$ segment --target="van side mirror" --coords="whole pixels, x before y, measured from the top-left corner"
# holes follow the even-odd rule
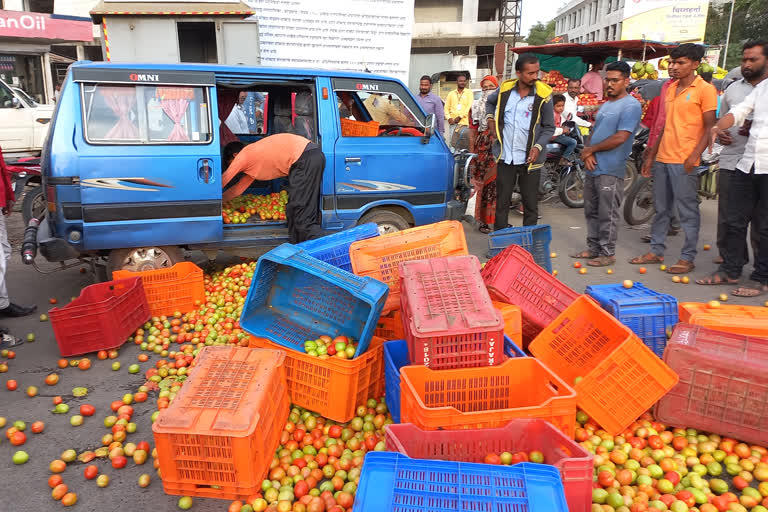
[[[435,131],[436,123],[436,119],[434,114],[429,114],[426,118],[425,126],[424,131],[424,135],[422,139],[422,143],[427,144],[430,138],[434,135]]]

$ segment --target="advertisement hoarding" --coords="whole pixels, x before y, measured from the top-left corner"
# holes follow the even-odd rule
[[[644,39],[665,42],[700,42],[704,40],[709,1],[652,0],[626,0],[621,35],[622,40]]]

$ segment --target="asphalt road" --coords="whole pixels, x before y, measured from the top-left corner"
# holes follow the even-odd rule
[[[101,436],[107,432],[102,419],[109,414],[109,403],[143,384],[142,373],[157,361],[158,355],[141,364],[142,374],[130,375],[127,370],[128,365],[137,361],[138,347],[126,344],[120,351],[121,370],[113,373],[110,360],[100,361],[92,356],[93,366],[88,372],[70,368],[59,370],[55,366],[59,355],[49,322],[41,323],[37,314],[26,318],[0,321],[0,325],[8,327],[19,337],[35,332],[37,339],[34,343],[26,343],[17,349],[17,357],[9,362],[10,371],[0,376],[0,415],[11,423],[16,420],[46,422],[43,434],[28,434],[28,441],[22,448],[30,454],[29,462],[21,466],[13,466],[11,456],[18,448],[11,446],[3,435],[0,439],[0,512],[18,512],[51,510],[62,505],[53,502],[47,482],[49,475],[48,464],[68,448],[80,451],[98,448]],[[729,290],[725,287],[706,287],[673,283],[669,275],[649,265],[647,274],[642,276],[626,260],[648,250],[648,245],[638,241],[648,228],[632,229],[625,226],[621,228],[615,273],[609,276],[604,269],[590,269],[586,275],[578,274],[567,255],[571,250],[583,248],[585,232],[582,210],[572,210],[556,204],[544,206],[542,223],[551,224],[553,229],[552,251],[558,254],[552,263],[563,281],[581,293],[587,285],[619,282],[624,279],[638,280],[654,289],[674,295],[681,301],[708,301]],[[80,497],[75,510],[92,511],[131,512],[148,510],[175,511],[177,498],[165,495],[150,462],[143,466],[135,466],[132,461],[124,470],[113,470],[106,461],[98,461],[99,469],[110,476],[111,483],[103,490],[83,477],[84,464],[72,463],[63,474],[64,482]],[[39,314],[49,311],[48,299],[55,297],[64,305],[84,287],[93,283],[93,277],[76,268],[43,276],[31,268],[21,264],[18,252],[22,226],[19,213],[10,218],[10,237],[15,246],[7,277],[12,300],[25,304],[38,304]],[[153,445],[150,418],[154,397],[146,403],[136,405],[134,420],[138,425],[138,432],[128,437],[131,442],[148,441]],[[714,247],[716,201],[702,202],[703,223],[699,247],[708,243]],[[488,238],[466,223],[465,228],[471,252],[484,260]],[[94,405],[98,411],[80,427],[70,427],[69,418],[80,405],[87,402]],[[717,255],[715,249],[701,252],[693,276],[705,275],[716,268],[710,261]],[[193,510],[201,512],[226,510],[227,501],[196,499]],[[68,415],[52,415],[51,397],[60,394],[72,409]],[[676,261],[682,242],[682,235],[671,239],[667,260]],[[55,387],[48,387],[43,382],[46,375],[54,371],[60,374],[61,380]],[[71,389],[77,386],[86,386],[90,390],[88,398],[72,398]],[[140,473],[150,473],[153,478],[151,485],[143,490],[137,486]],[[765,299],[732,299],[728,303],[761,305]],[[18,379],[20,389],[11,393],[4,388],[7,379]],[[39,386],[40,395],[29,399],[23,391],[30,385]],[[521,217],[511,213],[512,225],[521,225]],[[202,255],[192,253],[192,259],[202,259]]]

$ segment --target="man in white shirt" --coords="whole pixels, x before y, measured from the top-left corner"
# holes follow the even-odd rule
[[[567,86],[567,94],[565,94],[565,107],[563,113],[565,118],[574,121],[577,126],[588,128],[592,127],[591,123],[578,116],[578,98],[581,87],[581,80],[577,79],[569,79]]]
[[[249,134],[247,118],[244,106],[244,102],[246,101],[248,92],[242,90],[239,94],[238,101],[232,110],[225,123],[230,130],[235,134]]]
[[[744,248],[749,222],[754,219],[768,219],[768,80],[762,80],[742,102],[730,109],[712,129],[710,149],[716,140],[727,135],[727,130],[734,126],[742,126],[749,118],[753,119],[743,155],[728,178],[729,188],[727,192],[726,239],[724,261],[720,268],[724,284],[737,282],[745,265]],[[743,284],[731,293],[736,296],[755,297],[768,293],[768,222],[761,222],[758,228],[759,243],[753,271],[748,282]],[[748,42],[744,49],[756,48],[761,52],[755,56],[764,69],[768,64],[768,41]]]

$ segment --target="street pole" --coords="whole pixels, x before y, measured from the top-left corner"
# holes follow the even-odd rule
[[[722,67],[727,70],[726,64],[727,60],[727,55],[732,25],[734,9],[735,0],[731,0],[731,7],[729,21],[724,53],[723,58],[723,63]]]

